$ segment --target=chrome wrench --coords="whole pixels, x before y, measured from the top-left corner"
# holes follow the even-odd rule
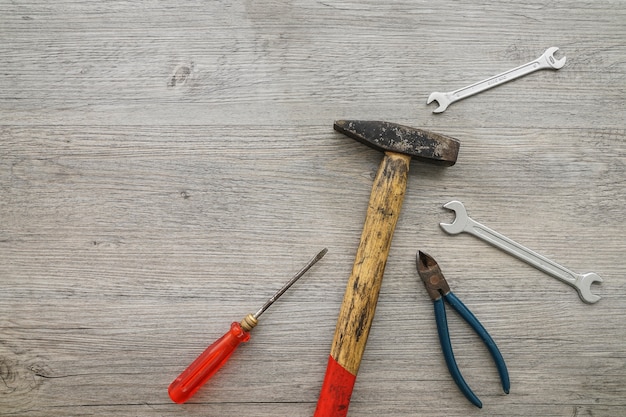
[[[463,204],[459,201],[451,201],[442,206],[455,212],[456,218],[452,224],[440,223],[441,228],[449,234],[453,235],[465,232],[475,236],[527,263],[575,288],[583,301],[590,304],[597,302],[602,298],[591,293],[591,284],[595,282],[602,282],[602,278],[595,273],[578,274],[552,261],[470,218]]]
[[[427,101],[427,105],[434,101],[438,101],[439,107],[434,110],[433,113],[440,113],[446,110],[449,105],[457,101],[520,77],[542,69],[553,69],[557,70],[563,67],[566,61],[566,56],[559,60],[555,59],[554,54],[559,48],[557,47],[549,47],[541,56],[535,60],[484,80],[454,91],[445,93],[437,92],[431,93]]]

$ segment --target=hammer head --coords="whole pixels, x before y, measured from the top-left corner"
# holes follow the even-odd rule
[[[425,161],[445,166],[453,166],[457,160],[460,142],[453,138],[439,134],[393,123],[381,121],[338,120],[334,124],[334,129],[341,133],[375,149],[385,152],[389,151],[404,154]]]

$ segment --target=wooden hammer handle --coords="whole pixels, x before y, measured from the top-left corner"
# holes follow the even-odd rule
[[[314,417],[338,417],[346,415],[353,387],[363,354],[376,307],[385,267],[394,231],[400,212],[405,193],[410,160],[410,156],[391,152],[386,152],[378,170],[373,186],[366,217],[352,272],[348,282],[339,315],[330,354],[328,366]]]

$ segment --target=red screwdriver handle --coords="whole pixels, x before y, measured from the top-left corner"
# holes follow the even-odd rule
[[[233,322],[229,331],[211,345],[184,371],[170,384],[168,391],[170,398],[175,402],[180,404],[185,402],[222,367],[229,358],[240,343],[249,341],[250,336],[249,332],[244,330],[239,323]]]

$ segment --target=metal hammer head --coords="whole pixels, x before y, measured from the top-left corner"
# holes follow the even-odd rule
[[[453,138],[439,134],[393,123],[381,121],[338,120],[334,124],[334,129],[341,133],[375,149],[385,152],[389,151],[403,154],[429,162],[445,166],[453,166],[457,160],[460,142]]]

